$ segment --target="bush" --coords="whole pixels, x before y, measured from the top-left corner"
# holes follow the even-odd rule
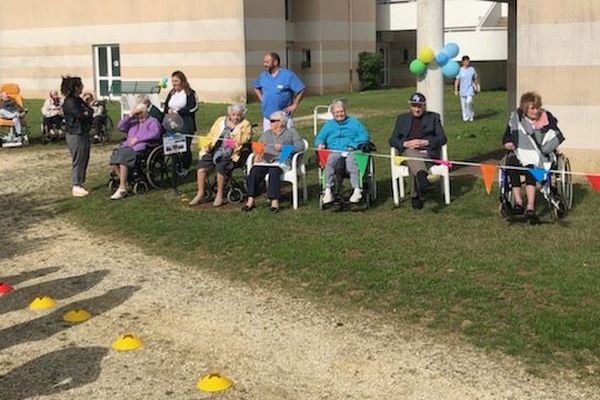
[[[383,65],[383,60],[380,53],[362,52],[359,55],[358,70],[357,70],[359,79],[361,83],[362,90],[367,90],[378,89],[380,86],[380,76]]]

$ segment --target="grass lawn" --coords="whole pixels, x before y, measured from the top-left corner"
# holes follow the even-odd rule
[[[490,351],[500,351],[520,357],[539,375],[559,366],[566,366],[585,377],[600,360],[600,215],[600,197],[585,184],[576,184],[574,210],[563,222],[529,226],[520,223],[510,224],[499,218],[497,194],[486,195],[480,176],[459,175],[452,177],[452,205],[444,206],[439,191],[430,194],[425,209],[415,213],[405,201],[399,209],[392,208],[388,159],[375,160],[381,197],[372,209],[364,212],[318,211],[317,171],[313,165],[309,171],[309,202],[295,212],[290,208],[271,216],[265,206],[244,214],[236,207],[190,209],[167,192],[154,191],[112,203],[104,187],[109,171],[91,171],[92,196],[85,201],[66,199],[61,211],[91,230],[112,235],[116,233],[157,255],[165,256],[196,267],[213,269],[227,276],[261,285],[278,287],[344,308],[367,308],[394,320],[420,324],[442,335],[451,334]],[[460,120],[459,101],[447,91],[445,123],[451,159],[463,160],[498,151],[506,121],[505,92],[487,92],[477,96],[475,106],[478,119],[467,125]],[[397,113],[406,111],[409,89],[340,94],[348,99],[351,113],[360,115],[381,153],[388,154],[387,142]],[[216,116],[223,113],[224,105],[200,105],[199,130],[205,133]],[[308,116],[315,105],[327,103],[336,96],[307,97],[296,116]],[[308,139],[313,135],[309,121],[299,123],[299,132]],[[250,104],[249,120],[259,122],[258,104]],[[180,188],[189,198],[195,190],[191,180]]]

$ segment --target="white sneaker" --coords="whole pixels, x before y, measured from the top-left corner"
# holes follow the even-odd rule
[[[117,200],[125,198],[127,195],[127,191],[116,190],[110,198],[113,200]]]
[[[333,197],[331,189],[327,188],[329,189],[326,189],[322,199],[323,204],[328,204],[333,202]]]
[[[350,203],[357,203],[361,200],[362,196],[362,193],[360,189],[359,188],[355,188],[349,200]]]
[[[89,195],[89,191],[88,191],[84,188],[80,186],[73,186],[72,191],[72,195],[75,197],[84,197],[88,195]]]

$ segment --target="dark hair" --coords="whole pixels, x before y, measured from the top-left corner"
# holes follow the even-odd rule
[[[279,54],[275,52],[268,52],[267,54],[274,60],[276,61],[278,66],[282,65],[281,64],[281,60]]]
[[[469,60],[470,62],[470,59],[468,55],[464,55],[462,58],[462,62],[463,61]]]
[[[73,77],[69,76],[63,76],[60,90],[63,96],[67,97],[70,96],[75,96],[79,95],[79,90],[82,90],[83,84],[80,77],[74,76]]]
[[[175,70],[171,75],[171,77],[176,77],[180,79],[182,87],[186,94],[186,95],[190,93],[191,89],[188,81],[187,78],[183,72],[179,70]]]

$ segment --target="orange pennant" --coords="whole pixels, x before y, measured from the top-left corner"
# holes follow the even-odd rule
[[[320,165],[322,169],[325,168],[328,158],[331,152],[330,150],[322,149],[321,150],[317,150],[317,154]]]
[[[252,148],[255,153],[259,155],[262,155],[264,152],[264,143],[262,142],[253,142],[252,144]]]
[[[486,191],[488,195],[489,194],[491,193],[493,183],[495,178],[497,167],[496,165],[488,164],[482,164],[484,163],[480,164],[480,168],[482,173]]]
[[[596,191],[600,192],[600,175],[586,175],[587,178],[591,185]]]

